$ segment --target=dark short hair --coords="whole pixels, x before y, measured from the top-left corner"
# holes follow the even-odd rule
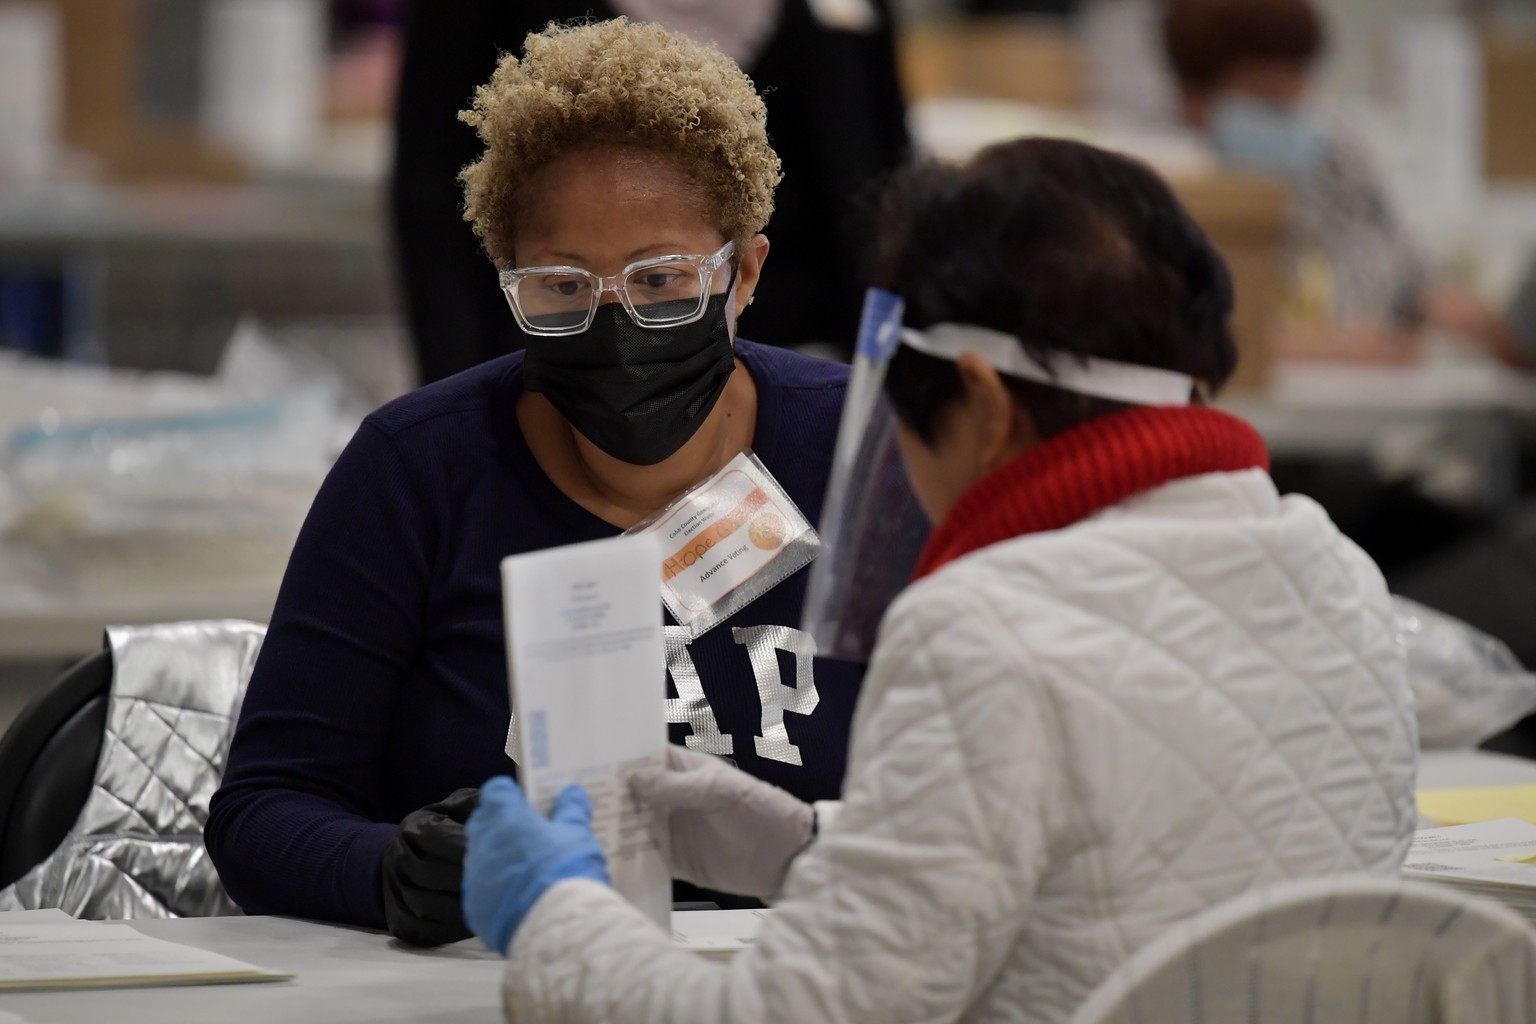
[[[1236,365],[1236,351],[1228,327],[1234,297],[1227,266],[1166,184],[1148,167],[1130,158],[1071,141],[1033,138],[994,145],[961,167],[924,162],[898,172],[884,191],[872,270],[873,283],[905,299],[905,325],[920,329],[940,322],[971,323],[1015,336],[1027,355],[1044,366],[1043,348],[1186,372],[1211,395],[1225,383]],[[939,417],[963,392],[955,364],[900,346],[887,371],[885,388],[901,421],[930,443]],[[1011,378],[1009,386],[1044,438],[1125,406]]]
[[[1308,0],[1167,0],[1163,20],[1163,37],[1165,52],[1176,78],[1186,86],[1205,89],[1216,87],[1235,65],[1252,60],[1284,61],[1301,65],[1310,64],[1321,52],[1326,36],[1321,18]]]

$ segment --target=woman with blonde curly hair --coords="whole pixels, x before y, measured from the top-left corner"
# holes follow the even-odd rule
[[[617,19],[530,34],[521,57],[508,55],[462,117],[479,131],[485,154],[463,172],[467,215],[495,266],[524,348],[391,402],[367,418],[326,479],[295,547],[206,827],[206,843],[229,893],[247,912],[296,915],[384,927],[408,941],[431,944],[467,937],[459,896],[465,821],[484,779],[507,772],[508,701],[499,562],[512,554],[620,534],[750,449],[809,519],[820,514],[847,368],[737,339],[737,322],[753,299],[770,247],[763,234],[780,174],[753,83],[724,55],[658,27]],[[677,624],[667,629],[671,736],[811,801],[836,796],[843,772],[847,732],[862,668],[819,660],[798,625],[806,580],[803,570],[696,638]]]
[[[767,231],[774,244],[773,270],[759,288],[747,336],[768,344],[850,351],[859,320],[864,289],[855,275],[829,275],[826,268],[854,266],[864,254],[869,224],[854,201],[902,162],[910,146],[896,59],[894,0],[828,4],[818,0],[529,0],[459,3],[401,0],[403,41],[389,191],[402,306],[422,384],[440,379],[510,350],[505,307],[473,232],[460,219],[464,198],[454,178],[481,154],[476,135],[454,119],[476,88],[490,78],[505,51],[519,51],[523,38],[553,22],[626,16],[636,21],[652,21],[718,47],[749,74],[763,98],[785,179],[775,193],[775,213]]]

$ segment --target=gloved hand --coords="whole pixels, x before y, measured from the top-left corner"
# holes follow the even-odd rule
[[[667,769],[637,772],[630,778],[631,789],[638,801],[669,816],[672,872],[676,878],[716,890],[768,899],[779,890],[791,862],[810,841],[816,817],[813,807],[779,788],[754,777],[715,756],[670,745]]]
[[[403,819],[383,854],[382,877],[386,924],[390,934],[415,945],[432,946],[460,940],[471,936],[462,914],[460,891],[466,838],[464,826],[479,799],[479,789],[465,788],[457,790],[444,800],[410,813]]]
[[[469,841],[463,876],[463,907],[465,920],[489,949],[505,955],[512,937],[536,901],[549,887],[566,878],[586,877],[608,884],[605,856],[591,829],[591,804],[584,788],[572,785],[559,794],[548,821],[528,802],[521,789],[507,776],[497,776],[482,787],[480,804],[467,823]]]

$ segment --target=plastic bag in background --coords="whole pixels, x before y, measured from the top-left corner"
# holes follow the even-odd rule
[[[63,422],[49,431],[29,427],[12,431],[0,451],[0,466],[13,492],[5,532],[6,545],[31,553],[47,574],[34,582],[50,589],[111,591],[277,583],[303,518],[329,463],[332,420],[328,407],[318,397],[304,396],[184,415]]]
[[[1526,671],[1504,642],[1461,621],[1410,600],[1393,595],[1394,628],[1407,653],[1408,674],[1415,697],[1421,749],[1476,746],[1536,711],[1536,674]]]
[[[328,401],[335,413],[334,454],[339,453],[368,413],[414,386],[403,337],[376,325],[316,322],[272,328],[246,316],[237,323],[222,354],[214,379],[233,400],[256,403],[279,396],[306,394]]]
[[[25,594],[139,596],[155,593],[275,591],[300,525],[344,435],[356,421],[338,413],[336,382],[314,370],[266,379],[254,372],[238,382],[165,372],[148,373],[71,364],[0,360],[0,552],[7,568],[0,595],[20,600]]]

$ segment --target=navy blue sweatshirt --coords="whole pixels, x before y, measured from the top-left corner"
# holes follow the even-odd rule
[[[510,717],[499,563],[507,555],[619,534],[560,492],[537,465],[520,431],[514,408],[522,391],[521,353],[498,359],[397,399],[366,418],[320,489],[294,548],[235,732],[222,786],[213,799],[204,840],[228,892],[247,912],[301,916],[384,927],[380,860],[398,822],[411,811],[514,768],[504,751]],[[844,774],[847,736],[863,666],[809,658],[808,637],[798,631],[808,569],[804,569],[692,643],[668,630],[668,683],[672,741],[719,730],[703,748],[730,755],[742,768],[807,800],[836,797]],[[813,524],[819,520],[848,370],[845,366],[739,340],[736,351],[756,382],[758,409],[753,450]],[[792,750],[761,739],[765,722],[783,721]]]

